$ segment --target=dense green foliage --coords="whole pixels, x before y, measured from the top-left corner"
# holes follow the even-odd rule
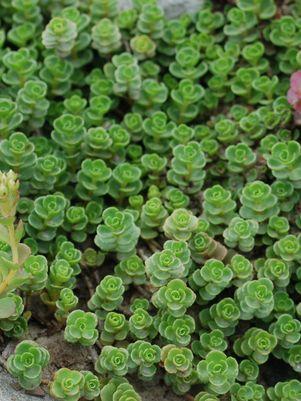
[[[301,216],[301,116],[301,0],[251,0],[201,1],[198,12],[167,19],[158,0],[132,0],[132,7],[123,10],[117,0],[0,0],[0,348],[12,339],[18,341],[11,355],[4,354],[7,369],[25,390],[40,395],[40,389],[50,377],[48,389],[51,396],[60,401],[142,401],[134,386],[137,378],[153,385],[164,383],[183,399],[199,401],[301,401]],[[55,361],[37,337],[32,341],[32,321],[45,322],[49,333],[60,331],[65,346],[90,355],[83,368]]]

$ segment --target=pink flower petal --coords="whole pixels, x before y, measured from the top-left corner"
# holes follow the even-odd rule
[[[292,104],[290,105],[294,105],[298,102],[299,98],[298,94],[291,88],[290,88],[287,93],[287,97],[288,103]]]
[[[298,102],[293,105],[294,109],[299,112],[301,112],[301,99],[299,99]]]
[[[301,98],[301,71],[296,71],[298,72],[293,73],[290,80],[291,86],[291,87]]]

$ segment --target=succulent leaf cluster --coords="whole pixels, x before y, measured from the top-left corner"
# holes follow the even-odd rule
[[[53,399],[63,401],[142,401],[135,388],[136,377],[150,386],[163,384],[184,399],[199,401],[301,401],[301,233],[301,148],[300,144],[301,106],[301,0],[283,2],[274,0],[200,1],[191,12],[178,15],[174,6],[171,17],[165,13],[165,2],[158,0],[131,0],[125,9],[118,0],[1,0],[0,20],[0,340],[4,350],[1,362],[24,389],[36,395],[48,391]],[[32,339],[32,324],[37,321],[47,328],[47,333],[60,335],[65,346],[74,351],[81,349],[89,355],[80,367],[66,360],[65,366],[46,350],[40,338]],[[15,341],[12,355],[10,341]]]

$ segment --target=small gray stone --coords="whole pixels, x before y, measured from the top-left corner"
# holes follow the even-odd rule
[[[23,390],[21,390],[17,391],[14,387],[16,387],[16,383],[14,379],[1,367],[0,368],[0,400],[3,401],[37,401],[41,400],[46,401],[54,401],[53,398],[52,398],[47,395],[46,396],[42,398],[25,394]]]
[[[158,0],[158,4],[163,7],[168,18],[174,18],[178,16],[182,13],[193,13],[199,10],[204,0]],[[131,0],[119,0],[120,8],[128,8],[132,6]]]

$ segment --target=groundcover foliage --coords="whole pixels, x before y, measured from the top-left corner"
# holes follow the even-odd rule
[[[301,371],[301,148],[300,144],[301,78],[301,2],[264,0],[204,1],[198,13],[168,20],[155,0],[132,0],[132,8],[120,10],[117,0],[1,0],[0,6],[0,334],[19,342],[6,362],[7,369],[26,391],[35,391],[43,382],[43,374],[52,359],[48,350],[30,337],[28,328],[35,315],[31,297],[42,310],[53,329],[62,330],[65,341],[80,347],[89,347],[95,358],[90,370],[77,370],[60,365],[48,384],[49,392],[56,400],[141,401],[135,386],[136,379],[156,383],[165,382],[176,394],[197,401],[301,401],[301,382],[298,378]]]

